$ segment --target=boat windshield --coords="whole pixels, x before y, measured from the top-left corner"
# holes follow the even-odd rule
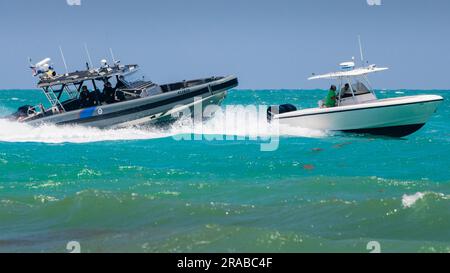
[[[130,74],[124,77],[122,77],[120,78],[122,82],[128,86],[130,86],[134,84],[139,83],[145,82],[145,76],[140,72],[136,72],[131,74]]]
[[[367,88],[365,84],[358,80],[358,81],[352,83],[350,82],[346,83],[341,86],[340,95],[339,97],[342,99],[351,97],[356,96],[367,94],[371,93],[371,91]]]
[[[355,95],[360,95],[370,93],[370,91],[362,82],[358,81],[352,85],[352,87],[355,93]]]

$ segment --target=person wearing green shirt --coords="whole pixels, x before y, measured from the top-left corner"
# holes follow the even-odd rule
[[[336,105],[336,91],[337,89],[335,85],[332,85],[325,100],[325,104],[324,102],[325,107],[329,108],[330,107],[335,107]]]

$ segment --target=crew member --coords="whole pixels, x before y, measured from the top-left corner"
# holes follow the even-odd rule
[[[345,98],[354,96],[352,94],[352,92],[350,86],[347,82],[344,87],[341,91],[341,98]]]
[[[89,94],[90,106],[100,106],[101,104],[102,99],[102,95],[100,91],[97,89],[94,90],[94,91]]]
[[[337,89],[335,85],[332,85],[325,100],[325,102],[324,106],[328,108],[331,107],[335,107],[336,105],[336,91]]]
[[[89,91],[87,87],[85,86],[83,86],[79,96],[79,101],[81,109],[82,108],[88,107],[90,104],[90,100]]]
[[[103,91],[104,101],[109,104],[112,103],[113,103],[116,101],[115,98],[115,91],[112,87],[111,83],[109,81],[105,83]]]

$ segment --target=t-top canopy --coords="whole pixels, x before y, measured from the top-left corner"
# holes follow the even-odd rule
[[[374,65],[369,66],[361,68],[357,68],[352,70],[336,72],[334,72],[326,74],[313,76],[308,78],[308,80],[325,79],[337,79],[349,77],[354,77],[366,75],[372,73],[388,70],[388,68],[378,68]]]
[[[67,74],[63,74],[52,77],[45,76],[41,78],[37,86],[40,88],[66,84],[75,84],[80,83],[84,81],[95,80],[101,80],[110,78],[116,76],[125,76],[131,73],[137,72],[139,68],[138,65],[115,65],[117,66],[98,68],[100,69],[95,69],[82,71],[78,71]]]

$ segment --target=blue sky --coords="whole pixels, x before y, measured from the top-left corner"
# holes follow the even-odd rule
[[[336,69],[338,63],[359,56],[357,36],[362,35],[366,58],[372,63],[392,68],[387,72],[372,77],[372,81],[377,88],[450,89],[450,0],[381,0],[382,6],[369,6],[366,0],[272,0],[163,0],[159,1],[137,0],[81,0],[81,6],[69,6],[65,0],[17,0],[11,1],[1,0],[0,5],[0,31],[1,43],[0,88],[31,88],[36,84],[27,67],[27,59],[30,55],[36,61],[50,56],[59,72],[64,70],[58,48],[59,44],[63,47],[70,70],[82,69],[86,60],[83,45],[87,41],[94,63],[108,56],[108,48],[112,47],[116,56],[124,63],[139,63],[147,78],[160,83],[216,75],[234,74],[240,78],[240,88],[327,88],[328,82],[305,80],[311,73],[328,72]]]

